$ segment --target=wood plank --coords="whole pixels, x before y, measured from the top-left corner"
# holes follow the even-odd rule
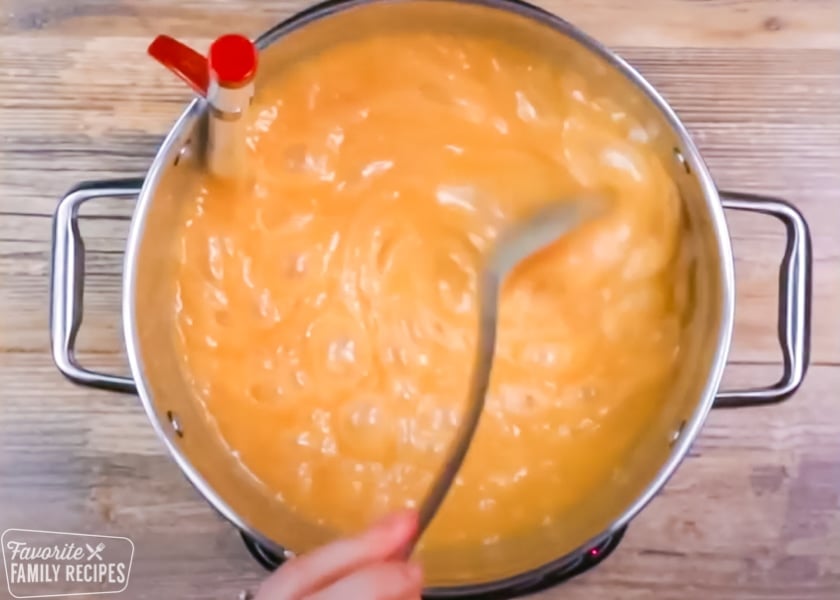
[[[534,3],[562,17],[610,45],[629,45],[655,47],[685,46],[708,47],[840,48],[840,38],[836,26],[840,13],[840,7],[831,0],[708,0],[701,2],[678,0],[648,0],[643,7],[631,2],[539,0]],[[195,43],[206,42],[217,34],[220,23],[236,23],[239,30],[251,35],[256,35],[293,14],[308,3],[288,0],[267,3],[251,2],[242,10],[243,2],[233,3],[222,0],[185,0],[175,3],[158,0],[110,2],[106,0],[78,0],[72,3],[57,4],[48,0],[7,0],[8,8],[0,18],[0,28],[16,34],[44,37],[58,35],[69,38],[86,38],[113,29],[113,23],[117,21],[119,34],[146,39],[159,31],[184,37]]]

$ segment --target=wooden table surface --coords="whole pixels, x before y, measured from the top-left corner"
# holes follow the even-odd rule
[[[811,368],[803,388],[788,402],[773,407],[713,412],[693,451],[667,487],[632,525],[620,549],[598,569],[541,597],[561,599],[840,599],[840,230],[840,3],[836,0],[578,0],[541,3],[612,46],[657,85],[689,125],[721,188],[779,195],[797,204],[811,224],[814,242],[814,284]],[[231,599],[263,574],[245,551],[235,531],[214,514],[164,453],[135,397],[76,388],[57,374],[49,355],[47,306],[52,212],[60,195],[80,180],[143,175],[161,139],[189,97],[184,87],[143,55],[152,36],[164,31],[205,48],[213,36],[233,27],[253,36],[304,6],[306,2],[243,0],[3,0],[0,4],[0,530],[13,527],[109,534],[132,537],[137,549],[126,598]],[[775,338],[776,290],[783,229],[770,218],[729,214],[737,260],[737,326],[726,385],[768,383],[780,373],[780,353]],[[126,371],[118,320],[122,250],[132,202],[106,201],[86,209],[82,227],[88,246],[85,326],[79,340],[85,362],[113,371]]]

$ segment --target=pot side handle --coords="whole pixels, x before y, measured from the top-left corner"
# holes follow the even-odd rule
[[[812,264],[811,238],[808,226],[801,213],[787,201],[770,197],[740,193],[720,192],[723,207],[727,209],[756,212],[776,217],[784,224],[786,231],[786,247],[779,271],[779,301],[778,334],[783,357],[783,374],[778,382],[768,387],[718,393],[714,406],[720,408],[728,408],[776,403],[787,399],[799,388],[804,379],[809,364],[810,344],[812,278],[811,274]]]
[[[50,301],[50,328],[52,357],[59,371],[75,383],[91,387],[127,393],[136,393],[136,386],[131,378],[93,371],[80,365],[75,357],[75,345],[76,337],[82,323],[85,249],[78,225],[79,207],[89,200],[100,198],[138,198],[143,184],[142,178],[86,182],[80,184],[69,191],[58,203],[53,220],[53,236]]]

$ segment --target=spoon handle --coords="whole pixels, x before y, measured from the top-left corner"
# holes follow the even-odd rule
[[[495,269],[485,269],[482,274],[479,297],[479,333],[466,409],[461,425],[454,438],[450,452],[437,479],[433,482],[430,490],[419,511],[419,524],[416,536],[407,550],[409,555],[417,541],[431,522],[437,512],[454,480],[467,453],[482,414],[489,385],[496,343],[498,303],[501,282]]]

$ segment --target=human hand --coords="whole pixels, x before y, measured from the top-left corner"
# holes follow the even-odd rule
[[[404,511],[388,517],[365,532],[354,537],[333,542],[300,557],[289,560],[263,582],[254,600],[419,600],[422,588],[422,572],[420,566],[401,557],[403,551],[417,531],[418,521],[416,511]]]

